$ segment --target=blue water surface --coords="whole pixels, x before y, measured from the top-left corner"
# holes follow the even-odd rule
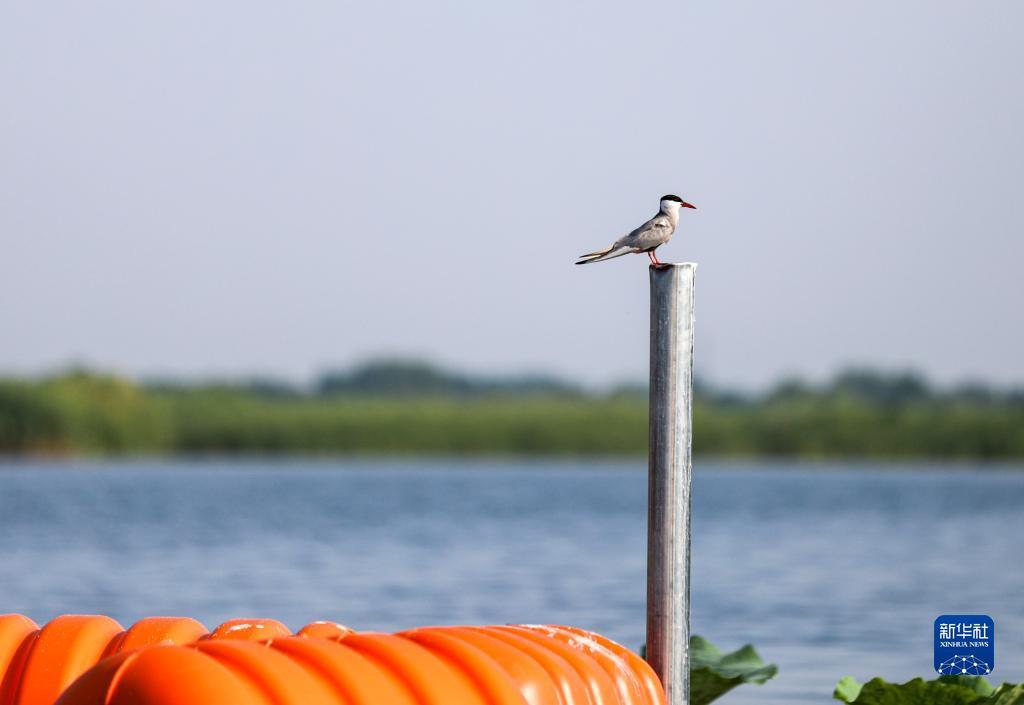
[[[596,630],[634,648],[644,640],[646,477],[643,462],[292,460],[0,462],[0,612],[21,612],[41,623],[61,613],[105,613],[127,625],[148,615],[188,615],[212,627],[231,617],[273,617],[295,628],[319,618],[339,621],[357,629],[390,630],[429,624],[531,622],[567,623]],[[693,492],[692,616],[694,631],[731,650],[749,642],[780,668],[779,678],[764,686],[736,689],[723,703],[827,702],[839,676],[932,677],[932,622],[938,614],[985,613],[996,620],[996,680],[1024,681],[1024,468],[1006,468],[738,463],[698,461]]]

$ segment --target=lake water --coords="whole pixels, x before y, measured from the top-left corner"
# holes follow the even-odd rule
[[[642,642],[644,630],[646,479],[643,462],[599,463],[458,461],[200,461],[0,463],[0,611],[21,612],[41,622],[66,612],[105,612],[126,625],[146,615],[196,616],[210,628],[230,617],[274,617],[295,628],[315,619],[336,620],[358,629],[391,630],[428,624],[531,622],[567,623],[593,629],[635,648]],[[827,702],[837,679],[846,674],[902,680],[931,674],[932,622],[941,613],[987,613],[996,620],[996,680],[1024,681],[1024,473],[1013,469],[943,468],[835,465],[818,467],[699,461],[694,479],[692,620],[694,631],[731,650],[749,642],[781,670],[778,678],[761,687],[743,687],[726,697],[725,703]]]

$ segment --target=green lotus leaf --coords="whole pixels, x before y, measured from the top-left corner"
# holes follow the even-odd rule
[[[1024,705],[1024,684],[1013,685],[1011,684],[1003,684],[985,701],[985,705]]]
[[[919,678],[900,684],[889,683],[878,677],[861,686],[853,677],[847,676],[840,681],[834,692],[834,699],[858,705],[1024,705],[1024,685],[1004,684],[995,690],[984,678],[968,676],[941,676],[935,680],[925,681]]]
[[[705,639],[699,636],[692,636],[690,640],[690,705],[705,705],[720,697],[725,693],[743,683],[762,684],[777,675],[777,665],[764,663],[752,645],[746,645],[736,651],[726,654]],[[646,643],[640,647],[640,655],[646,658]]]
[[[960,685],[968,688],[980,695],[985,696],[991,696],[996,690],[984,677],[978,676],[952,675],[941,675],[936,680],[941,683]]]
[[[860,694],[863,685],[858,682],[851,676],[846,676],[840,680],[835,689],[833,695],[835,699],[848,703],[854,703]]]
[[[693,705],[706,705],[737,686],[745,683],[762,684],[776,675],[778,668],[773,664],[765,664],[752,646],[747,645],[731,653],[724,653],[708,641],[698,636],[692,636],[690,642],[690,700]]]

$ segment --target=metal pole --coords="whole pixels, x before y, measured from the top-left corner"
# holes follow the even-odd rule
[[[690,516],[694,305],[693,307],[695,263],[650,266],[651,303],[649,421],[649,491],[647,593],[647,660],[659,677],[666,691],[668,705],[689,705]]]

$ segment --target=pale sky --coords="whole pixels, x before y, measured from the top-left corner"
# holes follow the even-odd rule
[[[938,381],[1024,382],[1024,129],[1024,4],[1018,0],[613,2],[485,1],[282,2],[106,1],[0,3],[0,373],[39,373],[76,362],[137,375],[280,375],[297,380],[380,353],[419,356],[478,372],[547,371],[598,384],[647,374],[647,258],[630,256],[590,267],[573,267],[574,256],[603,246],[652,215],[662,193],[677,193],[697,205],[659,255],[665,261],[697,261],[697,367],[716,382],[754,387],[793,372],[817,378],[850,363],[917,368]]]

